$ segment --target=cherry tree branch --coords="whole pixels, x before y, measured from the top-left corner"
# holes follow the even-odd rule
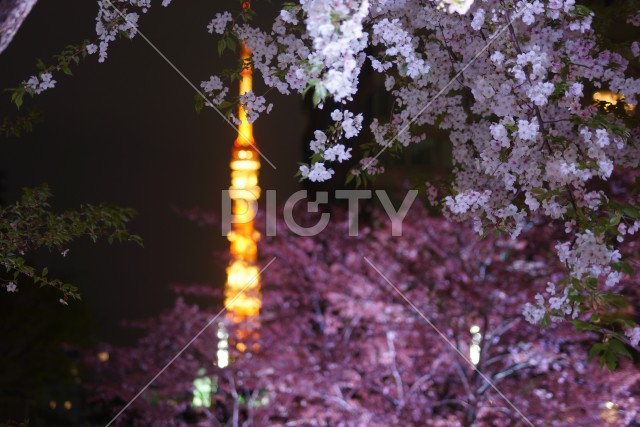
[[[38,0],[0,0],[0,54],[6,49],[12,40],[37,1]]]

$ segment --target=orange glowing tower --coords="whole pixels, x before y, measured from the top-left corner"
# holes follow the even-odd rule
[[[260,235],[254,224],[256,204],[247,200],[250,193],[256,203],[260,195],[260,188],[258,184],[258,173],[261,166],[253,135],[253,125],[247,121],[247,113],[241,104],[239,108],[239,118],[241,122],[238,127],[238,135],[234,143],[230,165],[231,177],[230,196],[232,200],[232,212],[235,218],[228,236],[231,259],[227,270],[227,279],[225,287],[225,306],[227,310],[227,317],[234,325],[234,337],[230,337],[221,322],[218,331],[218,366],[223,367],[229,363],[228,347],[230,340],[240,352],[244,352],[251,341],[257,339],[259,324],[258,317],[261,306],[261,299],[259,269],[257,265],[257,245]],[[240,96],[252,90],[252,71],[250,65],[251,52],[246,44],[241,44],[241,55],[244,65],[240,81]]]

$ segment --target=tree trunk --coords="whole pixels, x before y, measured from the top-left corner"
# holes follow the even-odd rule
[[[11,41],[35,4],[38,0],[0,0],[0,54],[4,51]]]

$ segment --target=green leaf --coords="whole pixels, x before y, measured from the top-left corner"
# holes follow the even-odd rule
[[[605,353],[606,363],[608,369],[612,372],[614,372],[618,364],[618,359],[616,355],[612,352],[611,353],[610,351]]]
[[[628,306],[629,302],[625,296],[611,292],[605,292],[601,294],[601,299],[608,305],[615,308],[623,308]]]
[[[625,206],[623,209],[624,214],[633,219],[640,219],[640,209],[634,206]]]
[[[622,217],[620,216],[622,215],[617,215],[613,217],[612,217],[609,223],[612,226],[617,226],[620,222]]]
[[[573,324],[576,329],[584,331],[597,331],[600,329],[599,328],[587,322],[582,321],[578,320],[573,320]]]
[[[541,320],[540,321],[540,327],[542,328],[546,328],[551,323],[551,319],[550,318],[549,313],[545,313]]]
[[[307,87],[303,90],[302,95],[303,99],[305,97],[307,92],[311,89],[315,87],[319,82],[317,79],[313,79],[309,80]]]
[[[229,49],[235,53],[236,51],[236,41],[232,38],[227,38],[226,45]]]
[[[350,183],[355,177],[355,175],[351,173],[348,173],[346,178],[345,181],[345,185]]]
[[[317,84],[315,88],[313,96],[313,103],[314,107],[316,107],[321,103],[324,101],[328,94],[327,90],[326,89],[322,84]]]
[[[11,102],[15,103],[17,108],[20,109],[23,104],[23,99],[25,92],[26,94],[26,89],[23,87],[18,87],[20,88],[16,88],[11,97]]]
[[[41,249],[58,252],[70,242],[81,237],[88,237],[94,240],[101,239],[121,241],[125,240],[140,241],[138,236],[130,235],[126,227],[127,222],[135,215],[133,210],[103,204],[98,206],[84,205],[78,210],[59,213],[51,210],[48,201],[52,194],[45,185],[31,189],[25,189],[19,202],[0,207],[0,228],[4,228],[10,237],[0,250],[0,261],[9,274],[13,274],[15,280],[21,277],[30,278],[37,287],[49,286],[74,298],[78,292],[74,285],[64,284],[58,279],[48,279],[49,271],[46,267],[39,272],[27,262],[32,252]]]
[[[226,47],[226,44],[224,39],[220,39],[217,44],[218,55],[221,56],[222,56]]]
[[[589,360],[590,360],[599,355],[601,352],[606,351],[607,347],[604,343],[595,343],[589,351],[588,356],[589,354]]]
[[[610,347],[614,352],[619,354],[633,361],[633,357],[623,342],[622,342],[617,339],[614,338],[609,341],[609,345]]]
[[[587,7],[583,5],[577,5],[573,6],[575,7],[570,11],[570,14],[577,17],[584,18],[590,16],[593,12]]]
[[[195,105],[195,111],[198,113],[200,113],[204,106],[205,102],[204,98],[198,93],[196,93],[194,97]]]

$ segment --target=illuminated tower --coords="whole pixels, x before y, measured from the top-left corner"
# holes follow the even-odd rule
[[[610,91],[604,90],[598,90],[593,95],[593,100],[597,102],[606,102],[607,106],[604,108],[608,111],[611,107],[615,107],[619,103],[623,104],[624,109],[629,116],[632,116],[635,112],[635,105],[627,103],[624,95],[619,93],[615,93]]]
[[[260,168],[259,156],[255,148],[252,125],[247,121],[247,113],[241,104],[239,108],[239,118],[241,122],[238,127],[238,134],[232,151],[230,196],[232,200],[232,212],[235,218],[228,236],[230,244],[230,264],[227,269],[227,279],[225,287],[225,305],[227,309],[227,317],[234,325],[234,334],[230,338],[222,322],[219,326],[218,333],[219,338],[217,363],[221,368],[229,364],[229,342],[234,343],[237,349],[243,353],[249,344],[255,349],[258,343],[249,343],[258,337],[259,322],[257,317],[261,307],[259,268],[256,264],[257,258],[257,245],[260,235],[254,226],[255,205],[247,202],[247,192],[251,193],[257,202],[260,195],[260,188],[258,184],[258,172]],[[245,66],[241,73],[240,86],[240,96],[252,90],[252,71],[250,65],[251,52],[246,45],[241,44],[241,57]]]

